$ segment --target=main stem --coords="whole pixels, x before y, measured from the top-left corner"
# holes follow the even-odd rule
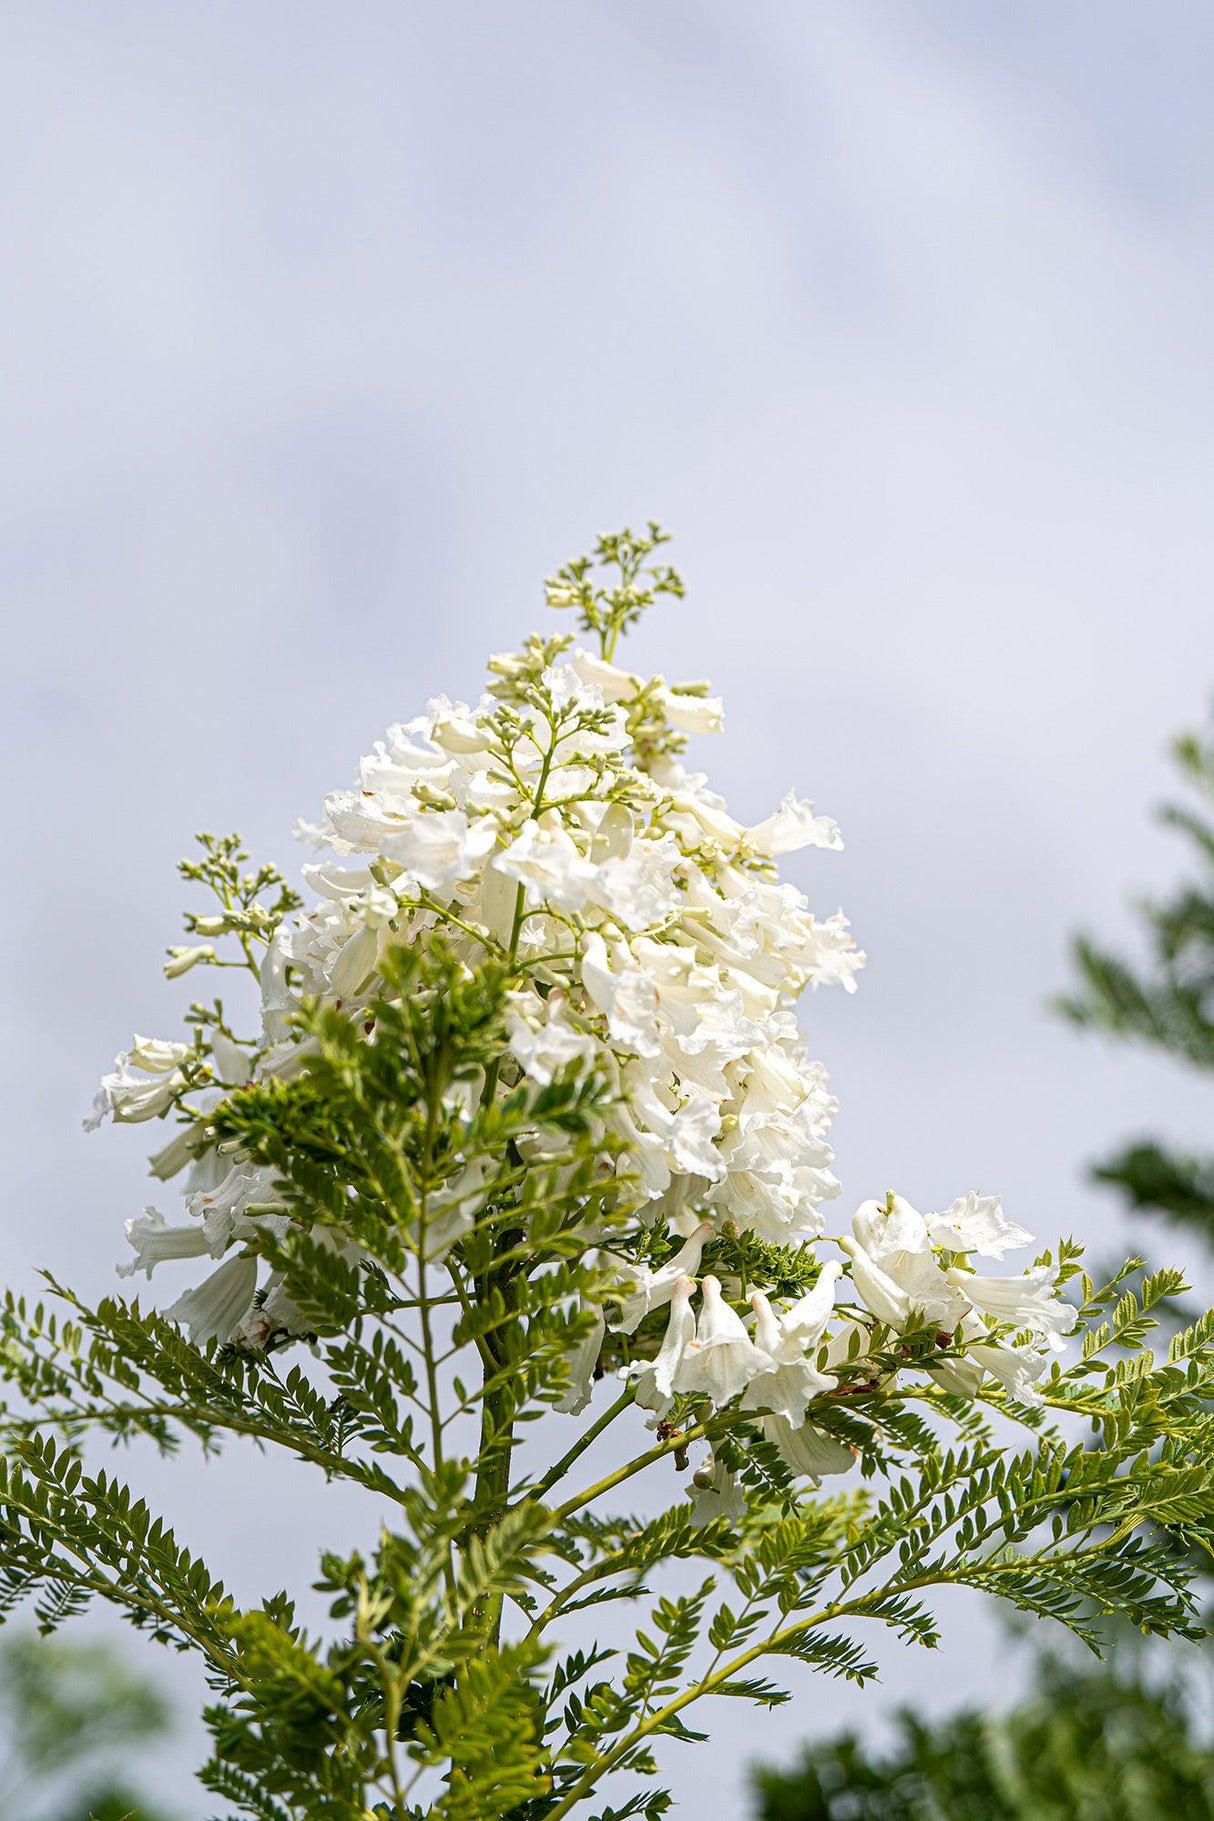
[[[514,1406],[509,1379],[500,1372],[505,1362],[504,1337],[499,1329],[485,1336],[485,1343],[494,1367],[491,1373],[486,1365],[487,1384],[481,1399],[481,1424],[474,1498],[477,1533],[483,1537],[499,1522],[508,1505],[514,1442]],[[474,1280],[474,1293],[486,1298],[497,1288],[509,1310],[517,1305],[511,1266],[500,1256],[512,1252],[516,1236],[512,1229],[497,1233],[494,1243],[495,1262],[482,1279]],[[503,1596],[497,1592],[488,1596],[481,1609],[488,1642],[496,1648],[500,1644]],[[522,884],[518,885],[509,949],[511,962],[515,958],[524,914],[525,896]],[[496,1090],[498,1064],[496,1060],[487,1074],[482,1099],[488,1102]]]
[[[509,1374],[503,1371],[508,1355],[508,1324],[484,1336],[493,1370],[486,1359],[486,1385],[482,1395],[480,1441],[474,1499],[476,1533],[484,1537],[499,1523],[509,1505],[516,1406]],[[516,1262],[511,1259],[519,1234],[512,1228],[497,1235],[494,1250],[499,1257],[475,1287],[486,1297],[495,1290],[501,1295],[508,1311],[517,1308]],[[502,1593],[490,1594],[479,1611],[485,1623],[487,1641],[496,1648],[500,1643],[503,1602]]]
[[[508,1506],[514,1439],[515,1407],[508,1376],[502,1374],[506,1349],[502,1330],[484,1337],[497,1369],[482,1395],[480,1444],[474,1496],[475,1524],[478,1535],[487,1535],[500,1520]],[[494,1242],[495,1263],[474,1288],[487,1296],[496,1287],[509,1310],[517,1308],[513,1265],[501,1256],[513,1250],[519,1235],[509,1229],[498,1233]],[[500,1644],[503,1601],[502,1593],[490,1594],[481,1609],[488,1643],[496,1648]],[[557,739],[557,727],[550,719],[551,740],[543,759],[531,812],[533,819],[541,815]],[[513,966],[517,958],[526,904],[525,887],[518,883],[508,949],[508,966]],[[500,1060],[495,1060],[486,1074],[481,1104],[489,1103],[496,1091]]]
[[[513,1420],[514,1411],[509,1385],[503,1384],[487,1391],[482,1399],[480,1449],[475,1491],[476,1529],[482,1537],[492,1531],[507,1509],[514,1441]],[[496,1591],[487,1597],[481,1609],[488,1642],[496,1648],[500,1643],[503,1601],[502,1593]]]

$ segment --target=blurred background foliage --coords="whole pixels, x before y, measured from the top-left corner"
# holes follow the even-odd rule
[[[1039,1645],[1030,1693],[1006,1714],[967,1709],[931,1725],[906,1708],[898,1716],[894,1739],[882,1752],[850,1732],[809,1744],[789,1769],[757,1768],[752,1777],[757,1821],[1214,1821],[1214,1756],[1210,1747],[1209,1712],[1214,1695],[1214,1651],[1181,1661],[1183,1647],[1150,1647],[1134,1636],[1116,1636],[1101,1665]],[[1189,797],[1162,806],[1159,819],[1185,838],[1190,871],[1169,899],[1139,905],[1146,954],[1136,961],[1118,956],[1084,935],[1073,944],[1078,985],[1055,1008],[1075,1025],[1158,1050],[1191,1069],[1214,1072],[1214,725],[1204,737],[1183,736],[1173,748]],[[1117,1189],[1132,1212],[1166,1220],[1198,1239],[1207,1256],[1214,1255],[1214,1153],[1192,1154],[1161,1135],[1137,1136],[1091,1170],[1092,1177]],[[1151,1251],[1145,1230],[1136,1243],[1141,1254]]]
[[[143,1801],[127,1764],[168,1735],[171,1725],[170,1708],[154,1686],[131,1669],[117,1650],[102,1641],[73,1642],[16,1632],[0,1641],[0,1816],[5,1821],[174,1821],[164,1810]]]
[[[850,1733],[805,1748],[801,1761],[788,1770],[759,1770],[754,1783],[761,1821],[1164,1821],[1205,1821],[1214,1814],[1214,1757],[1197,1743],[1185,1698],[1178,1688],[1152,1689],[1137,1679],[1104,1670],[1078,1674],[1069,1662],[1044,1658],[1031,1696],[1009,1714],[988,1714],[968,1710],[931,1726],[905,1710],[899,1717],[895,1740],[879,1753]]]
[[[1140,967],[1107,951],[1085,936],[1076,941],[1074,953],[1080,980],[1078,991],[1057,1001],[1058,1009],[1077,1025],[1110,1033],[1120,1040],[1154,1047],[1195,1070],[1214,1071],[1214,822],[1214,722],[1206,737],[1184,736],[1176,742],[1173,753],[1197,803],[1168,803],[1159,812],[1161,821],[1184,834],[1197,875],[1184,880],[1168,901],[1143,903],[1140,916],[1148,942],[1148,960]],[[1214,1152],[1194,1156],[1155,1136],[1139,1137],[1093,1169],[1093,1177],[1118,1188],[1132,1209],[1164,1217],[1196,1235],[1214,1249]]]

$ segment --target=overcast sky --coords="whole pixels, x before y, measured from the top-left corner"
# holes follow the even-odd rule
[[[933,1207],[972,1187],[1004,1193],[1011,1217],[1041,1234],[1128,1240],[1082,1168],[1114,1140],[1154,1126],[1200,1142],[1211,1101],[1168,1065],[1082,1040],[1047,1014],[1076,926],[1127,937],[1132,896],[1174,877],[1178,856],[1148,814],[1168,785],[1167,739],[1202,716],[1213,681],[1211,578],[1214,17],[1202,0],[1025,0],[484,4],[8,0],[0,9],[0,195],[8,813],[5,1276],[25,1284],[47,1263],[94,1297],[112,1288],[123,1219],[149,1200],[141,1132],[79,1133],[97,1075],[136,1029],[170,1036],[190,992],[159,979],[183,904],[173,869],[195,828],[242,829],[257,852],[298,864],[289,836],[385,727],[438,691],[475,696],[485,652],[513,644],[542,618],[540,579],[603,530],[653,515],[674,529],[690,599],[654,614],[628,661],[725,690],[727,731],[696,753],[747,820],[795,785],[842,823],[848,848],[793,869],[822,912],[844,903],[871,961],[856,999],[810,1003],[806,1027],[839,1092],[838,1165],[850,1202],[891,1187]],[[219,1467],[130,1465],[246,1598],[310,1578],[320,1546],[352,1541],[349,1501],[236,1455]],[[741,1818],[743,1763],[924,1690],[934,1705],[1007,1686],[1000,1633],[965,1602],[951,1606],[943,1656],[906,1662],[887,1644],[884,1694],[813,1684],[765,1724],[723,1702],[712,1743],[672,1765],[688,1814]],[[185,1780],[196,1733],[161,1768],[183,1821],[214,1807]]]

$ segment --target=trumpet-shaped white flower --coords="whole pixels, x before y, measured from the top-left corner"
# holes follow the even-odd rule
[[[651,1072],[642,1061],[625,1066],[621,1073],[635,1117],[642,1123],[646,1131],[662,1141],[664,1157],[669,1165],[686,1176],[716,1181],[724,1175],[724,1163],[715,1142],[721,1123],[719,1107],[710,1097],[693,1089],[681,1103],[674,1090],[664,1086],[662,1095],[654,1085]]]
[[[842,1267],[834,1260],[823,1263],[815,1284],[787,1309],[780,1318],[780,1330],[787,1340],[806,1349],[818,1346],[833,1312],[839,1280],[842,1276]]]
[[[653,982],[642,970],[631,965],[626,948],[620,943],[610,953],[601,934],[594,930],[585,939],[581,971],[583,983],[593,1007],[606,1015],[609,1035],[618,1046],[639,1056],[653,1058],[660,1054],[657,1018],[657,994]]]
[[[633,699],[642,687],[642,679],[579,647],[570,655],[569,664],[581,683],[588,688],[597,688],[604,702],[612,704]]]
[[[137,1254],[134,1259],[118,1266],[118,1276],[128,1277],[143,1269],[150,1280],[155,1265],[165,1261],[206,1255],[210,1249],[206,1234],[200,1225],[171,1226],[155,1208],[149,1206],[141,1217],[128,1219],[125,1224],[126,1238]]]
[[[188,1196],[187,1205],[190,1212],[200,1223],[207,1247],[213,1257],[219,1257],[234,1241],[249,1238],[263,1221],[270,1220],[270,1230],[280,1236],[287,1227],[286,1214],[270,1212],[279,1205],[273,1172],[241,1161],[233,1165],[218,1182],[195,1190]],[[263,1211],[259,1214],[249,1214],[250,1205]]]
[[[691,847],[700,847],[706,843],[718,847],[722,854],[735,852],[747,834],[744,827],[729,814],[724,797],[707,788],[707,776],[702,773],[687,773],[677,761],[667,761],[654,767],[653,775],[668,793],[670,804],[664,819],[666,824],[682,836]]]
[[[625,852],[608,855],[597,868],[587,888],[587,898],[607,909],[627,930],[640,931],[661,924],[677,910],[680,896],[673,880],[673,872],[681,857],[673,836],[665,835],[656,840],[635,839]]]
[[[1065,1345],[1065,1337],[1072,1332],[1078,1319],[1077,1309],[1056,1295],[1057,1271],[1051,1266],[1034,1266],[1017,1278],[994,1278],[954,1269],[948,1273],[959,1294],[976,1308],[1019,1331],[1027,1330],[1045,1342],[1052,1351],[1061,1351]]]
[[[837,824],[829,817],[813,815],[811,802],[796,798],[795,792],[789,791],[776,812],[748,831],[750,843],[756,852],[771,857],[783,855],[809,845],[840,850],[843,844]]]
[[[689,1276],[680,1276],[673,1284],[670,1297],[670,1313],[664,1338],[658,1353],[652,1362],[633,1365],[623,1369],[622,1376],[636,1379],[634,1400],[637,1405],[653,1412],[653,1426],[663,1418],[672,1405],[677,1374],[688,1346],[694,1337],[696,1325],[691,1300],[695,1290],[695,1281]]]
[[[621,1268],[621,1279],[626,1288],[618,1318],[611,1324],[615,1331],[631,1335],[649,1312],[670,1302],[675,1286],[682,1277],[693,1279],[699,1268],[704,1246],[716,1231],[710,1221],[699,1223],[680,1250],[665,1264],[653,1270],[643,1266],[628,1265]]]
[[[1033,1243],[1032,1235],[1005,1218],[1000,1197],[985,1197],[972,1190],[939,1214],[926,1216],[927,1231],[932,1243],[956,1252],[979,1254],[988,1258],[1001,1259],[1006,1251]]]
[[[168,1074],[177,1069],[190,1053],[191,1046],[185,1043],[150,1038],[136,1034],[126,1060],[132,1066],[148,1074],[161,1075]]]
[[[785,1321],[777,1318],[766,1295],[756,1291],[750,1300],[756,1316],[754,1341],[771,1364],[751,1378],[743,1391],[741,1409],[762,1410],[783,1416],[795,1427],[803,1423],[808,1403],[836,1386],[837,1379],[818,1370],[807,1350],[819,1340],[829,1314],[829,1308],[824,1312],[816,1333],[801,1339],[804,1328],[786,1328]]]
[[[564,826],[555,819],[542,823],[529,818],[513,841],[496,856],[495,864],[500,872],[523,886],[527,904],[532,907],[548,904],[570,913],[583,909],[596,878],[596,870],[584,856]]]
[[[840,909],[821,922],[807,916],[799,960],[807,983],[815,990],[820,986],[841,985],[846,992],[853,993],[858,989],[856,976],[866,959],[864,953],[858,950],[850,933],[849,920]]]
[[[693,1336],[687,1341],[672,1382],[675,1392],[704,1394],[718,1407],[731,1403],[759,1373],[770,1369],[773,1363],[769,1355],[756,1346],[736,1312],[725,1302],[718,1279],[708,1274],[701,1284],[701,1305]]]
[[[704,693],[690,693],[686,690],[660,686],[655,693],[657,701],[670,724],[681,731],[692,734],[704,734],[720,731],[723,726],[723,703],[721,697],[712,697]]]
[[[1037,1382],[1046,1371],[1048,1361],[1046,1356],[1032,1348],[1003,1344],[970,1342],[967,1347],[967,1357],[997,1380],[1014,1401],[1030,1405],[1039,1405],[1043,1400]]]
[[[1035,1346],[1020,1346],[996,1341],[979,1315],[972,1310],[963,1319],[955,1339],[964,1349],[964,1357],[930,1365],[928,1369],[935,1380],[954,1395],[973,1398],[987,1374],[995,1378],[1014,1401],[1037,1406],[1042,1400],[1036,1384],[1046,1369],[1049,1358]]]
[[[129,1069],[129,1056],[120,1054],[116,1059],[115,1071],[103,1077],[90,1116],[83,1124],[86,1131],[96,1130],[108,1113],[118,1123],[139,1123],[159,1116],[167,1111],[186,1082],[185,1077],[177,1067],[148,1076],[133,1075]]]
[[[876,1317],[899,1330],[913,1322],[936,1322],[943,1330],[955,1329],[969,1306],[936,1260],[926,1223],[915,1209],[895,1195],[888,1206],[872,1201],[864,1203],[853,1218],[853,1238],[839,1241],[851,1260],[851,1275],[863,1301]]]
[[[794,1425],[781,1415],[775,1414],[761,1419],[764,1436],[777,1447],[786,1463],[793,1472],[803,1474],[816,1481],[825,1476],[849,1471],[856,1461],[853,1451],[838,1439],[810,1423]]]
[[[485,722],[493,706],[489,698],[483,698],[475,711],[463,702],[451,702],[445,695],[431,699],[427,706],[433,742],[447,752],[461,756],[484,753],[490,745],[490,737]]]
[[[176,946],[168,949],[169,959],[165,964],[163,970],[166,979],[177,979],[197,965],[216,959],[216,950],[212,944],[198,944],[187,946]]]
[[[231,1339],[251,1309],[257,1285],[257,1260],[249,1254],[239,1254],[228,1259],[197,1286],[181,1295],[166,1312],[169,1318],[177,1321],[187,1328],[191,1340],[200,1345],[213,1338],[225,1342]]]
[[[876,1264],[868,1253],[853,1238],[843,1237],[838,1242],[849,1258],[851,1279],[864,1305],[879,1321],[899,1330],[909,1323],[912,1312],[912,1302],[908,1292]]]

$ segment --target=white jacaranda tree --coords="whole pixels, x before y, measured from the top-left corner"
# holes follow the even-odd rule
[[[1151,1302],[1176,1291],[1177,1273],[1159,1274],[1140,1298],[1090,1284],[1071,1245],[1012,1265],[1034,1242],[993,1197],[971,1192],[926,1215],[891,1193],[835,1223],[828,1079],[804,1048],[794,1009],[807,988],[854,985],[862,961],[841,911],[821,917],[777,869],[789,852],[840,847],[837,826],[794,793],[750,827],[684,761],[688,738],[717,731],[723,710],[706,686],[641,678],[617,662],[620,635],[656,597],[683,594],[654,528],[607,538],[548,584],[548,599],[580,628],[490,660],[488,691],[475,705],[438,698],[376,745],[302,836],[317,850],[299,896],[270,868],[249,872],[237,841],[208,838],[184,875],[214,894],[164,971],[228,968],[255,996],[192,1004],[186,1040],[138,1037],[103,1082],[91,1121],[168,1123],[151,1174],[184,1194],[127,1222],[124,1273],[177,1279],[163,1315],[112,1299],[93,1311],[57,1286],[68,1320],[9,1301],[5,1366],[19,1396],[7,1419],[11,1461],[0,1499],[10,1596],[33,1592],[47,1624],[99,1594],[164,1641],[202,1652],[219,1693],[206,1786],[260,1821],[661,1815],[654,1741],[693,1738],[683,1714],[708,1695],[784,1700],[751,1666],[770,1655],[864,1681],[874,1670],[852,1627],[869,1618],[922,1645],[937,1641],[926,1592],[962,1583],[1087,1631],[1093,1606],[1159,1631],[1192,1632],[1186,1549],[1211,1538],[1210,1320],[1179,1337],[1165,1363],[1143,1352]],[[93,1429],[177,1443],[243,1435],[361,1487],[390,1513],[375,1556],[323,1554],[331,1631],[305,1635],[285,1595],[242,1611],[115,1480],[83,1471],[77,1448]],[[645,1605],[635,1644],[615,1663],[582,1613],[612,1600]],[[617,1489],[644,1474],[648,1519],[620,1512]],[[676,1559],[710,1565],[700,1583],[658,1579]],[[1068,1417],[1093,1425],[1101,1446],[1085,1450]]]

